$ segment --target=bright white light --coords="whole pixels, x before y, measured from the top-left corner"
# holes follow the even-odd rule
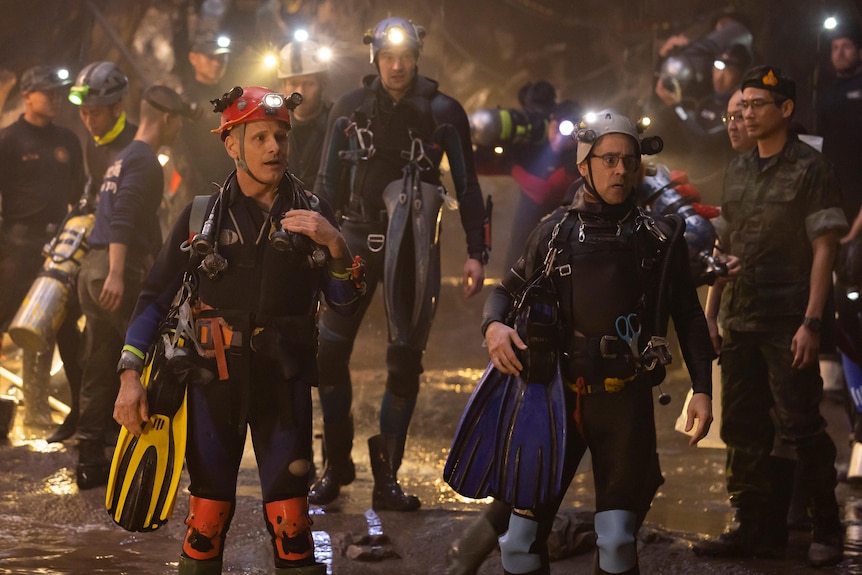
[[[597,114],[594,112],[587,112],[584,116],[584,121],[587,123],[591,123],[597,120]]]
[[[830,16],[825,19],[823,23],[823,27],[827,30],[832,30],[836,28],[838,24],[837,18]]]
[[[59,79],[64,80],[68,79],[70,76],[70,71],[64,68],[61,68],[57,70],[57,75]]]
[[[309,39],[309,35],[306,29],[297,29],[294,33],[294,39],[299,42],[303,42]]]
[[[726,64],[724,61],[720,60],[715,60],[713,64],[714,68],[720,71],[722,71],[726,69]]]
[[[265,55],[263,61],[264,66],[268,68],[274,68],[278,63],[278,57],[275,55],[270,53]]]
[[[651,125],[651,119],[649,116],[645,116],[640,119],[640,124],[645,127],[647,127]]]
[[[388,31],[387,36],[388,39],[391,44],[398,45],[404,42],[405,38],[404,31],[400,28],[393,28]]]
[[[170,160],[170,156],[168,154],[164,153],[159,153],[158,156],[158,160],[161,166],[165,166]]]
[[[327,62],[332,60],[333,54],[331,49],[327,47],[321,47],[317,53],[317,57],[319,61],[323,62]]]
[[[575,127],[573,122],[569,120],[565,120],[559,123],[559,131],[561,135],[566,136],[570,136],[574,130]]]
[[[504,150],[502,146],[497,146],[494,148],[494,152],[497,154],[501,154],[505,151]]]
[[[218,37],[216,42],[219,47],[222,48],[227,48],[229,47],[231,43],[231,39],[227,36],[223,35]]]
[[[848,290],[846,295],[848,300],[855,301],[859,300],[860,296],[858,289],[851,289],[853,288],[849,289]]]

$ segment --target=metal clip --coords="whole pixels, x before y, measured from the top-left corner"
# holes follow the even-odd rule
[[[601,357],[605,359],[614,359],[618,357],[617,353],[612,351],[619,338],[615,336],[606,335],[601,337],[599,348]]]
[[[585,222],[581,221],[579,227],[578,240],[581,244],[585,241]]]
[[[385,234],[368,234],[366,242],[368,249],[373,253],[378,253],[383,250],[385,243]]]
[[[668,348],[668,343],[666,338],[658,336],[652,336],[646,346],[642,355],[644,363],[644,369],[650,371],[654,369],[657,364],[666,365],[672,363],[672,356]]]

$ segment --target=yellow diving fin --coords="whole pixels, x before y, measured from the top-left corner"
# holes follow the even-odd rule
[[[164,524],[172,515],[184,462],[187,432],[187,377],[191,360],[184,356],[178,355],[167,361],[162,354],[154,354],[155,358],[147,364],[141,378],[147,392],[150,419],[144,424],[142,434],[137,438],[125,428],[121,428],[111,465],[106,494],[106,509],[116,523],[128,531],[152,531]]]

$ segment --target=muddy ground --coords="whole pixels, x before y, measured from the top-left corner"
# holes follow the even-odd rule
[[[483,504],[458,497],[441,479],[443,463],[462,410],[487,361],[478,328],[484,296],[465,302],[457,285],[465,250],[456,214],[444,214],[445,283],[425,362],[426,370],[401,473],[404,490],[418,494],[423,508],[415,513],[374,512],[370,510],[372,483],[365,440],[376,433],[377,411],[385,375],[383,370],[385,327],[379,294],[357,343],[353,361],[356,434],[353,456],[357,464],[357,481],[345,489],[337,504],[312,511],[319,558],[335,575],[443,574],[448,546],[475,517]],[[175,572],[187,509],[185,476],[172,521],[154,533],[128,533],[114,525],[104,510],[104,488],[79,493],[74,481],[75,455],[72,442],[50,446],[43,441],[50,429],[21,426],[20,417],[8,440],[0,444],[0,574],[165,574]],[[842,483],[837,490],[846,512],[848,544],[845,562],[835,569],[814,570],[803,566],[809,535],[794,531],[786,561],[726,561],[697,559],[690,550],[691,543],[704,535],[719,535],[730,515],[724,488],[724,450],[688,448],[686,436],[673,430],[688,384],[681,369],[676,369],[663,388],[674,397],[669,407],[657,407],[659,446],[665,480],[640,535],[641,571],[650,574],[862,573],[857,557],[860,525],[855,504],[862,491]],[[237,495],[237,511],[227,540],[224,573],[273,574],[270,544],[263,520],[254,456],[248,449],[241,472]],[[570,488],[561,513],[576,523],[590,522],[593,488],[589,473],[581,473]],[[345,553],[349,544],[362,535],[383,533],[392,541],[376,552],[393,556],[377,562],[351,560]],[[823,406],[842,463],[848,460],[848,427],[840,405],[825,400]],[[486,192],[495,191],[499,229],[505,229],[511,214],[512,192],[503,179],[484,182]],[[591,551],[552,563],[552,574],[591,573]],[[479,573],[502,573],[498,552],[492,553]],[[3,366],[13,370],[17,356],[13,346],[3,346]],[[499,279],[503,265],[497,261],[489,267],[489,277]],[[505,234],[499,233],[496,253],[505,252]],[[65,392],[61,380],[53,384],[60,399]],[[0,394],[9,382],[0,380]],[[321,452],[316,442],[318,466]]]

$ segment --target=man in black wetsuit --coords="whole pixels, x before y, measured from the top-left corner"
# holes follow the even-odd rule
[[[106,170],[99,196],[95,225],[89,239],[90,249],[82,263],[78,284],[78,297],[87,320],[85,331],[88,349],[81,393],[81,415],[77,431],[79,458],[75,478],[80,489],[89,489],[107,482],[109,464],[104,451],[104,436],[111,420],[112,406],[120,382],[115,370],[116,359],[120,354],[127,325],[144,277],[161,245],[161,232],[157,215],[164,188],[163,170],[156,155],[161,146],[169,146],[178,135],[187,106],[172,89],[162,86],[152,86],[143,93],[141,105],[141,123],[132,142],[118,154],[112,165]]]
[[[291,172],[299,178],[306,190],[313,190],[316,182],[329,114],[333,104],[326,98],[326,91],[329,83],[328,68],[331,52],[328,48],[312,40],[294,40],[283,47],[280,53],[278,72],[283,94],[299,93],[303,98],[302,103],[290,112],[292,127],[289,133],[288,164]]]
[[[392,237],[405,232],[405,227],[386,223],[400,213],[398,205],[387,210],[384,189],[401,190],[406,171],[418,174],[408,188],[432,189],[423,206],[441,201],[436,189],[440,179],[439,166],[443,152],[447,154],[460,204],[461,221],[467,237],[467,257],[463,272],[463,291],[465,298],[477,294],[483,286],[486,255],[483,233],[484,208],[474,164],[467,115],[457,101],[439,91],[437,82],[418,74],[417,63],[425,30],[402,18],[387,18],[366,34],[365,43],[370,45],[371,59],[379,74],[364,77],[363,87],[346,94],[335,105],[330,114],[324,153],[315,190],[343,216],[342,231],[352,252],[366,259],[369,294],[382,281],[390,326],[387,353],[388,374],[380,414],[380,434],[368,439],[375,485],[372,502],[374,509],[408,511],[420,508],[418,497],[404,494],[395,477],[402,460],[407,433],[418,394],[423,355],[439,287],[439,244],[419,247],[430,255],[426,258],[405,257],[384,266],[383,262],[401,252],[402,244]],[[327,459],[325,472],[311,488],[310,502],[323,505],[336,499],[341,486],[351,483],[356,476],[351,455],[353,439],[349,361],[357,331],[368,305],[369,297],[355,317],[343,318],[326,309],[320,320],[320,397],[324,418],[324,437]],[[411,220],[432,229],[436,226],[436,212],[430,208],[425,215]],[[421,309],[418,319],[398,306],[407,300]],[[399,272],[409,269],[414,274],[428,274],[426,283]],[[418,234],[414,223],[412,238]],[[408,160],[413,150],[415,162]]]
[[[560,493],[529,509],[512,509],[507,533],[499,539],[505,573],[537,575],[550,573],[546,541],[556,513],[586,448],[590,448],[596,492],[595,530],[597,535],[596,573],[638,574],[636,534],[662,481],[657,454],[652,387],[661,383],[669,356],[652,353],[662,347],[668,318],[672,316],[694,391],[687,413],[686,431],[694,429],[691,445],[706,436],[711,422],[711,363],[713,354],[706,323],[689,270],[682,220],[646,214],[634,202],[633,193],[640,173],[641,155],[649,149],[631,120],[614,112],[604,110],[578,128],[578,171],[584,179],[571,204],[546,218],[533,232],[521,257],[491,294],[485,304],[483,330],[491,361],[502,374],[519,375],[525,368],[524,354],[531,353],[517,331],[505,323],[520,287],[539,269],[548,269],[559,309],[559,368],[563,377],[568,427]],[[502,434],[513,433],[517,420]],[[517,476],[508,485],[517,490]],[[549,251],[556,250],[555,258],[547,258]]]
[[[62,97],[61,89],[70,83],[67,71],[39,65],[23,73],[20,86],[26,110],[18,120],[0,132],[0,197],[2,201],[2,222],[0,228],[0,331],[5,331],[43,265],[42,248],[57,232],[69,209],[80,198],[84,184],[83,156],[79,141],[71,130],[55,125],[52,121]],[[71,411],[61,433],[50,436],[48,441],[59,441],[70,436],[74,430],[78,415],[77,401],[81,383],[81,368],[77,357],[81,337],[76,323],[80,313],[68,313],[57,334],[58,345],[72,392]],[[40,353],[27,350],[24,355],[24,393],[38,385],[26,385],[31,376],[47,384],[52,354],[50,349]],[[28,417],[37,413],[28,409]]]

